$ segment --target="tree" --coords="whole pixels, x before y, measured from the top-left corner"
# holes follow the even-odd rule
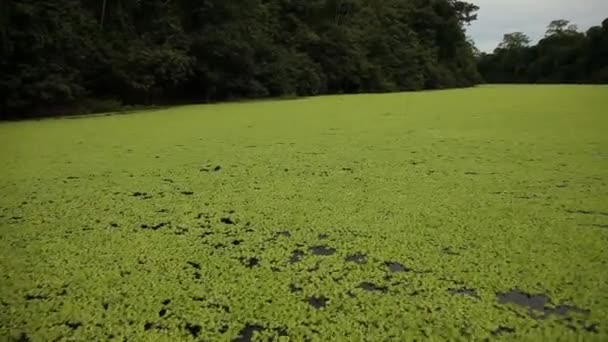
[[[549,24],[545,33],[545,37],[562,34],[574,33],[578,31],[578,27],[574,24],[570,24],[569,20],[560,19],[558,20],[554,20]]]
[[[531,41],[531,39],[527,35],[521,32],[514,32],[512,33],[504,34],[502,42],[498,45],[498,49],[508,49],[506,50],[528,47]]]
[[[551,83],[579,83],[583,82],[602,83],[608,83],[608,27],[608,19],[603,21],[602,26],[596,26],[591,28],[585,33],[578,32],[576,26],[565,20],[554,20],[549,24],[546,36],[533,46],[529,46],[529,39],[522,33],[507,34],[502,42],[492,54],[483,54],[478,57],[478,68],[484,79],[488,82],[528,82]]]

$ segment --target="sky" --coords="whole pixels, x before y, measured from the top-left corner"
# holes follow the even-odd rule
[[[553,19],[565,19],[578,26],[580,31],[585,31],[592,26],[599,26],[604,19],[608,18],[608,0],[467,0],[480,7],[477,20],[467,28],[467,34],[473,37],[477,47],[482,51],[491,52],[502,40],[503,34],[518,31],[526,33],[535,44],[544,34],[547,26]]]

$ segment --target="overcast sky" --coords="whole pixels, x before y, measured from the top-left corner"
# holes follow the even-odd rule
[[[608,17],[608,0],[467,0],[480,7],[478,18],[467,30],[468,35],[472,36],[478,48],[483,51],[491,52],[500,42],[505,33],[520,31],[529,35],[534,43],[543,36],[547,25],[554,19],[566,19],[579,26],[579,30],[585,31],[592,26],[601,25],[602,20]]]

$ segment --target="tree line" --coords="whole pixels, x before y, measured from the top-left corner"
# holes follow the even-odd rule
[[[578,27],[565,20],[554,20],[548,26],[544,37],[535,45],[530,45],[531,40],[526,34],[519,32],[505,34],[502,43],[490,54],[483,54],[479,55],[478,68],[480,73],[486,82],[493,83],[608,83],[608,18],[602,22],[601,26],[595,26],[584,32],[579,32]]]
[[[111,110],[123,105],[201,102],[241,98],[295,96],[334,93],[379,92],[471,86],[480,81],[473,45],[465,36],[465,26],[476,19],[477,6],[457,0],[138,0],[14,0],[0,2],[0,118]]]

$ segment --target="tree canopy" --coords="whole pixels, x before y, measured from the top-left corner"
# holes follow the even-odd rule
[[[608,83],[608,19],[604,20],[601,26],[593,26],[585,33],[579,32],[577,27],[566,20],[561,19],[552,21],[548,26],[544,37],[534,46],[529,46],[530,38],[520,32],[506,34],[502,43],[490,54],[481,54],[478,60],[479,71],[485,80],[492,83]]]
[[[465,26],[476,18],[477,6],[460,0],[205,0],[201,1],[183,0],[15,0],[0,2],[0,74],[1,116],[43,115],[105,108],[103,104],[157,104],[196,101],[212,101],[239,98],[411,90],[469,86],[479,81],[473,47],[465,36]]]

